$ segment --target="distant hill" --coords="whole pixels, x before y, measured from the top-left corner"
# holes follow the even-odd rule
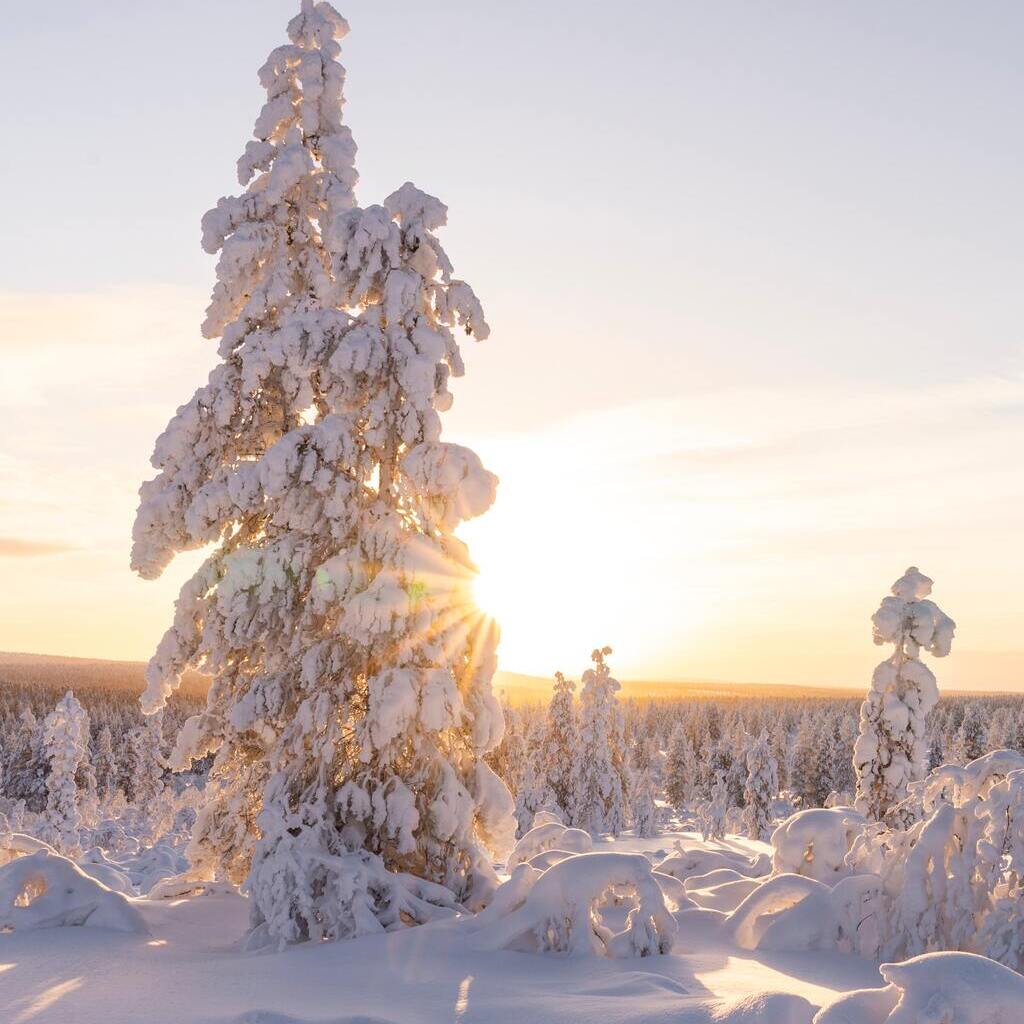
[[[116,688],[140,693],[144,687],[144,663],[21,653],[0,652],[0,683],[38,683],[49,687],[60,686],[75,689],[86,687]],[[862,690],[694,680],[670,681],[642,681],[623,680],[622,696],[627,698],[718,699],[763,697],[812,699],[862,696]],[[504,692],[512,703],[529,703],[547,700],[551,695],[552,679],[499,670],[494,677],[494,690],[499,693]],[[203,696],[209,688],[209,677],[197,672],[189,672],[181,684],[183,693]]]
[[[37,684],[52,688],[59,687],[77,690],[90,688],[121,689],[140,694],[144,688],[144,663],[7,652],[0,652],[0,683]],[[186,695],[204,696],[209,688],[209,678],[197,672],[188,672],[182,680],[181,692]]]

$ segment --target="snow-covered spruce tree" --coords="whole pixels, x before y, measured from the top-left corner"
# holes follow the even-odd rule
[[[721,839],[725,836],[727,816],[730,808],[728,779],[725,770],[719,770],[712,786],[710,799],[702,804],[697,816],[698,826],[705,841]]]
[[[986,752],[987,739],[985,726],[981,712],[976,703],[972,701],[968,703],[964,710],[964,715],[958,731],[955,743],[955,750],[956,760],[962,764],[967,764]]]
[[[16,730],[11,742],[12,749],[6,763],[5,776],[3,782],[3,794],[11,800],[24,800],[26,809],[33,813],[39,813],[45,808],[47,796],[46,778],[49,768],[44,751],[42,727],[31,707],[26,706],[21,710]]]
[[[633,825],[634,834],[639,837],[649,837],[657,835],[659,831],[658,810],[656,802],[657,789],[650,764],[641,767],[637,767],[633,770],[630,789],[630,815]]]
[[[612,652],[610,647],[593,650],[591,657],[595,666],[583,673],[580,700],[580,751],[582,770],[578,824],[594,834],[607,833],[617,835],[626,827],[625,796],[626,784],[623,742],[623,720],[621,707],[616,696],[621,684],[611,676],[604,658]]]
[[[162,751],[162,734],[163,714],[159,711],[148,716],[128,733],[128,749],[127,800],[144,810],[150,809],[163,792],[164,761]]]
[[[665,765],[665,793],[668,801],[675,809],[680,809],[691,799],[696,775],[696,756],[690,739],[682,725],[678,723],[670,736]]]
[[[747,778],[744,791],[745,803],[743,810],[743,825],[749,838],[767,841],[773,832],[772,806],[779,789],[777,764],[771,752],[767,732],[763,731],[757,740],[750,745],[746,754]]]
[[[575,683],[556,671],[552,697],[549,704],[540,754],[540,760],[553,799],[567,822],[575,822],[577,816],[578,784],[581,769],[577,722],[574,701]]]
[[[70,855],[79,853],[79,830],[82,824],[79,787],[77,777],[88,758],[89,717],[72,692],[69,690],[43,722],[43,749],[50,766],[50,771],[46,781],[47,791],[44,838],[61,852]]]
[[[212,544],[213,552],[181,592],[172,625],[147,669],[146,709],[158,709],[189,666],[201,666],[214,676],[205,712],[186,722],[171,759],[177,768],[215,750],[209,800],[198,817],[189,851],[196,869],[247,880],[255,942],[340,938],[421,921],[485,899],[497,884],[489,856],[512,842],[511,795],[482,759],[501,739],[502,717],[491,687],[498,633],[471,604],[472,563],[453,529],[492,504],[497,480],[467,448],[440,442],[440,413],[450,406],[449,377],[464,372],[455,330],[482,340],[489,332],[470,286],[457,279],[435,233],[447,220],[444,204],[407,183],[378,206],[355,207],[354,141],[340,120],[344,72],[337,59],[347,24],[328,4],[306,1],[288,28],[290,42],[273,51],[259,75],[268,97],[238,168],[244,194],[222,200],[203,220],[204,248],[221,253],[204,335],[219,338],[222,362],[159,438],[153,460],[159,474],[141,489],[132,563],[143,576],[156,577],[178,551]]]
[[[523,764],[523,769],[515,799],[515,812],[517,823],[517,837],[521,837],[532,828],[534,816],[540,810],[553,798],[547,783],[546,774],[540,762],[539,744],[534,735],[528,735],[526,739]]]
[[[948,655],[956,626],[928,597],[934,582],[912,566],[892,587],[892,596],[885,597],[872,618],[874,643],[895,645],[892,655],[876,667],[868,695],[861,707],[859,733],[854,749],[854,767],[857,778],[856,809],[873,820],[882,820],[887,811],[905,798],[908,784],[924,777],[927,750],[926,717],[939,699],[935,676],[918,657],[921,649],[937,657]]]
[[[98,795],[104,805],[112,798],[118,787],[118,764],[114,753],[112,731],[106,723],[100,730],[96,739],[94,756]]]

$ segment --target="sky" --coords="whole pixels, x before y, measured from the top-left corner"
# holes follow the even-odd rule
[[[470,350],[444,436],[477,449],[502,482],[494,509],[462,530],[481,569],[478,600],[503,625],[502,668],[544,675],[581,672],[594,645],[612,645],[614,670],[623,677],[866,686],[881,652],[871,644],[869,615],[909,564],[935,578],[934,600],[959,623],[953,655],[935,667],[942,686],[1024,690],[1022,266],[1022,5],[1011,2],[685,2],[352,2],[345,5],[346,118],[359,144],[360,202],[372,204],[409,179],[450,206],[444,245],[483,301],[493,335]],[[157,434],[214,365],[213,345],[198,334],[214,271],[198,243],[201,213],[237,188],[233,172],[263,98],[255,74],[298,6],[297,0],[177,0],[175,4],[50,0],[45,19],[28,3],[5,10],[0,57],[9,84],[0,112],[5,157],[0,163],[0,649],[145,660],[169,622],[174,596],[198,558],[182,555],[158,582],[136,580],[127,566],[136,497]]]

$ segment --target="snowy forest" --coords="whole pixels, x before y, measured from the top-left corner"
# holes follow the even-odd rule
[[[216,260],[216,278],[202,328],[219,362],[157,437],[131,535],[132,571],[154,581],[186,551],[196,554],[141,683],[0,657],[0,1018],[9,1022],[229,1021],[233,1024],[384,1024],[395,1021],[671,1021],[710,1024],[1021,1024],[1024,1012],[1024,700],[1018,694],[941,692],[943,660],[955,646],[957,625],[932,596],[944,586],[901,560],[851,631],[881,659],[859,695],[629,696],[617,678],[615,637],[594,636],[594,650],[565,650],[542,700],[496,689],[501,626],[475,603],[473,556],[459,529],[498,499],[499,481],[474,450],[441,437],[454,383],[467,370],[461,346],[486,342],[491,330],[475,290],[459,276],[440,239],[449,207],[408,181],[369,206],[357,201],[356,143],[343,117],[345,19],[328,3],[303,0],[258,75],[266,99],[236,167],[240,192],[220,199],[202,218],[202,249]]]

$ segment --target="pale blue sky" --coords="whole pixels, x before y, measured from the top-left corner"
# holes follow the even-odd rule
[[[349,73],[347,117],[359,145],[360,201],[376,202],[408,178],[449,203],[448,252],[486,304],[494,338],[469,354],[469,376],[458,387],[449,429],[514,464],[493,466],[506,481],[506,507],[528,518],[529,451],[546,452],[562,437],[562,459],[592,467],[586,479],[546,467],[547,505],[592,505],[613,566],[627,564],[627,509],[602,520],[599,478],[635,469],[635,459],[592,459],[616,416],[685,435],[671,452],[639,436],[636,457],[655,447],[664,461],[647,470],[640,532],[714,534],[713,542],[687,551],[672,543],[651,558],[687,591],[687,609],[713,604],[703,645],[665,644],[679,629],[675,604],[624,655],[636,672],[754,678],[758,665],[716,657],[737,614],[755,632],[760,600],[797,618],[818,613],[859,651],[873,603],[912,559],[937,578],[952,577],[984,628],[972,648],[1017,658],[1019,618],[1022,403],[1022,125],[1024,5],[1006,2],[583,3],[353,2],[337,5],[353,27],[342,56]],[[89,505],[119,573],[127,556],[120,546],[154,433],[201,379],[209,348],[197,335],[213,264],[198,246],[200,214],[236,185],[232,173],[262,99],[255,73],[298,4],[285,0],[55,2],[7,5],[0,54],[8,85],[0,108],[2,231],[0,290],[9,293],[6,349],[33,350],[17,381],[36,397],[0,454],[19,459],[18,487],[60,477],[61,458],[82,461],[46,424],[63,407],[109,470],[118,505]],[[30,323],[41,290],[69,317],[70,361],[47,356]],[[136,322],[75,313],[74,295],[117,291]],[[713,447],[739,437],[768,451],[693,460],[691,438]],[[7,508],[0,499],[0,537],[30,533],[43,519]],[[566,555],[572,584],[594,593],[580,551]],[[825,640],[801,678],[829,681]],[[616,617],[594,604],[580,613],[614,632]],[[30,646],[27,619],[0,646]],[[111,583],[112,602],[137,591],[128,581]],[[524,652],[531,624],[524,620],[510,645]],[[76,653],[84,641],[72,634],[51,648]],[[754,575],[733,579],[729,566],[746,561]],[[555,531],[549,558],[572,546]],[[129,652],[143,657],[156,625]],[[53,378],[76,364],[58,397]],[[99,440],[112,418],[116,444]],[[790,502],[772,521],[769,502]]]

